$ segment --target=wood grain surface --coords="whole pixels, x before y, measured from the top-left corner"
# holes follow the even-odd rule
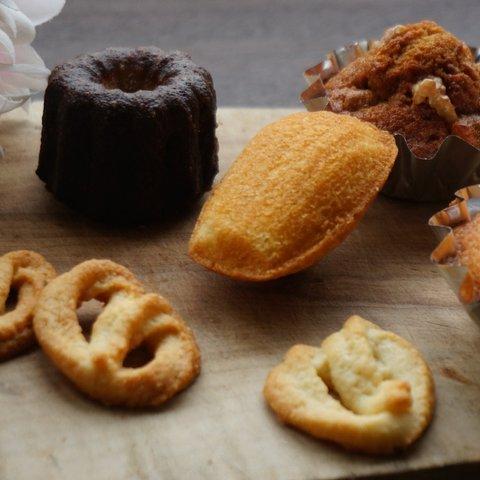
[[[478,478],[480,467],[480,329],[463,310],[437,270],[428,261],[435,240],[425,221],[440,205],[397,202],[380,196],[358,227],[343,244],[314,267],[290,277],[263,284],[237,283],[202,269],[187,257],[187,244],[197,212],[167,224],[121,229],[94,223],[56,202],[35,175],[40,129],[41,105],[35,105],[29,117],[19,110],[0,118],[0,141],[7,153],[0,161],[0,253],[27,247],[44,254],[61,273],[87,258],[105,257],[126,265],[140,277],[150,289],[164,294],[193,328],[202,351],[203,363],[200,377],[189,389],[158,410],[136,412],[102,407],[78,393],[38,350],[0,365],[0,476],[1,480],[46,479],[242,479],[309,480],[391,475],[397,478]],[[354,312],[414,342],[432,367],[436,382],[438,403],[435,418],[423,438],[404,454],[381,458],[352,454],[281,425],[265,405],[261,393],[266,375],[293,343],[317,344]],[[257,128],[285,114],[287,110],[224,109],[219,111],[219,134],[223,172]]]

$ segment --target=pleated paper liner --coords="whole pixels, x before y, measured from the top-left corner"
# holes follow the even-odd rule
[[[398,149],[398,155],[393,168],[387,181],[382,190],[385,195],[401,199],[419,201],[449,201],[459,188],[480,182],[480,150],[458,137],[451,135],[446,138],[435,155],[431,158],[422,158],[417,156],[410,150],[404,137],[399,134],[394,134]],[[308,111],[316,111],[326,109],[329,100],[324,84],[344,67],[367,52],[375,42],[371,40],[361,40],[350,45],[344,46],[327,54],[326,58],[320,63],[304,71],[304,77],[309,85],[307,89],[303,91],[300,98]],[[480,57],[480,49],[470,47],[477,62]]]
[[[439,269],[471,317],[480,324],[480,285],[474,281],[467,268],[460,263],[453,231],[455,227],[471,221],[480,213],[480,184],[476,184],[457,190],[455,200],[447,207],[430,218],[429,223],[439,240],[439,244],[431,254],[431,260]]]

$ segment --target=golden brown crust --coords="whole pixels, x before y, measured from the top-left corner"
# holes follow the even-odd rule
[[[453,228],[453,232],[458,255],[461,263],[467,267],[471,275],[478,281],[480,281],[480,215],[476,215],[472,220],[464,223]]]
[[[458,261],[467,268],[467,274],[460,288],[460,295],[463,300],[467,302],[471,302],[480,297],[480,215],[476,215],[472,220],[461,224],[453,228],[453,232]]]
[[[432,21],[423,21],[415,24],[398,26],[388,30],[376,48],[371,49],[366,55],[355,60],[327,82],[326,87],[331,103],[332,111],[350,113],[364,120],[372,122],[380,128],[404,135],[412,151],[420,157],[432,156],[445,138],[451,131],[452,124],[445,121],[427,104],[415,105],[412,101],[412,88],[416,82],[430,76],[440,78],[446,88],[446,92],[458,115],[467,117],[474,113],[480,112],[480,69],[467,45]],[[475,137],[473,145],[480,146],[480,137]]]
[[[84,393],[108,405],[120,405],[132,407],[159,405],[189,385],[200,371],[200,354],[192,332],[162,296],[145,292],[141,284],[129,270],[108,260],[89,260],[78,265],[49,284],[40,297],[34,319],[34,329],[41,347],[59,369]],[[107,304],[93,325],[90,340],[86,340],[79,325],[76,310],[81,303],[94,298]],[[123,363],[128,352],[143,344],[151,353],[153,358],[146,365],[136,368],[124,367]]]
[[[282,421],[319,438],[333,441],[349,449],[368,453],[385,454],[408,446],[418,438],[429,424],[433,415],[435,399],[433,378],[429,368],[419,353],[410,343],[394,334],[383,330],[356,315],[348,319],[343,328],[325,339],[320,348],[298,345],[291,348],[282,363],[274,368],[268,376],[264,389],[264,395],[268,403]]]
[[[40,293],[46,284],[56,276],[54,268],[40,255],[31,251],[22,250],[10,252],[0,257],[0,360],[11,358],[27,350],[36,343],[32,325],[33,312]],[[15,307],[12,311],[6,312],[6,302],[12,289],[17,291],[17,302]]]
[[[326,112],[292,114],[262,129],[248,144],[207,201],[200,215],[191,238],[189,252],[194,260],[212,270],[237,279],[260,281],[284,276],[303,269],[311,265],[340,243],[354,228],[385,182],[395,159],[397,151],[393,137],[369,124],[350,117]]]

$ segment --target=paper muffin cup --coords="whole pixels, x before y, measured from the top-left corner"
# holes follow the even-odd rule
[[[433,215],[428,222],[439,240],[439,244],[431,254],[431,260],[439,269],[471,317],[480,324],[480,292],[467,268],[460,263],[453,231],[453,227],[472,221],[480,212],[480,183],[460,189],[455,193],[456,197],[449,206]]]
[[[467,185],[471,185],[480,182],[480,150],[459,137],[450,135],[444,140],[436,154],[430,158],[422,158],[415,155],[410,149],[403,135],[394,134],[398,149],[398,153],[395,163],[388,179],[382,190],[383,194],[395,198],[425,202],[444,201],[451,199],[457,190]],[[328,53],[323,61],[305,71],[304,76],[309,86],[300,96],[302,102],[309,111],[314,111],[326,109],[329,101],[324,84],[332,77],[347,65],[367,52],[376,41],[370,40],[361,40],[352,44],[344,46]],[[470,47],[477,62],[480,57],[480,52],[478,48]]]

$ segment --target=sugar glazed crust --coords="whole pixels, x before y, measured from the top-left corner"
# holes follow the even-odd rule
[[[330,101],[330,110],[340,113],[348,113],[390,132],[403,134],[411,150],[419,157],[430,157],[434,155],[445,138],[451,133],[460,136],[480,149],[479,121],[480,105],[480,69],[467,45],[432,21],[424,21],[414,24],[396,26],[386,31],[382,39],[366,54],[348,65],[325,84]],[[445,88],[445,94],[455,109],[456,117],[441,115],[427,99],[417,104],[414,100],[413,90],[417,83],[428,78],[433,78]]]
[[[36,341],[32,325],[33,313],[41,292],[47,283],[53,279],[56,275],[55,269],[40,255],[34,252],[25,250],[20,250],[7,253],[0,257],[0,361],[8,359],[20,354],[35,345]],[[7,301],[12,291],[16,292],[16,303],[12,311],[7,311]]]
[[[37,174],[45,182],[48,189],[60,200],[92,217],[115,222],[135,222],[164,217],[187,207],[209,189],[218,170],[216,127],[216,97],[211,76],[206,70],[194,64],[187,54],[180,52],[166,53],[155,47],[133,49],[113,48],[95,54],[83,55],[52,70],[45,96],[41,147]]]
[[[141,284],[131,272],[124,267],[108,260],[89,260],[78,265],[68,272],[59,276],[44,289],[38,302],[34,318],[34,330],[42,349],[57,367],[82,391],[91,397],[108,405],[118,405],[132,407],[158,406],[188,386],[200,372],[200,354],[192,332],[164,298],[157,294],[145,292]],[[105,307],[93,324],[90,339],[86,339],[79,324],[76,311],[81,303],[94,298],[104,303]],[[127,353],[143,345],[151,354],[151,361],[136,368],[124,365]]]
[[[353,117],[322,111],[318,112],[292,114],[265,127],[250,141],[208,199],[199,217],[190,241],[189,253],[194,260],[212,270],[237,279],[260,281],[281,277],[310,266],[343,241],[354,228],[387,179],[398,151],[393,136]]]
[[[348,319],[342,329],[326,338],[320,348],[297,344],[288,351],[282,363],[275,367],[268,376],[264,389],[266,401],[282,421],[321,439],[333,441],[351,450],[374,454],[388,454],[408,446],[420,436],[432,419],[435,400],[433,377],[428,366],[419,353],[409,342],[357,316]]]

